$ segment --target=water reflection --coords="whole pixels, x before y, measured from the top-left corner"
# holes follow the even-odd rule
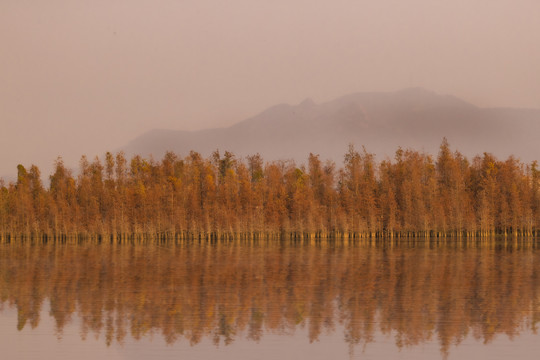
[[[18,315],[18,329],[38,327],[44,304],[48,302],[59,336],[70,319],[77,314],[82,320],[82,338],[94,333],[103,334],[107,344],[122,342],[128,337],[139,339],[150,334],[160,333],[168,344],[184,339],[193,345],[208,337],[216,344],[229,344],[242,337],[257,341],[269,333],[289,334],[299,327],[306,328],[310,342],[317,341],[325,332],[344,331],[344,339],[351,346],[371,343],[378,332],[394,335],[397,347],[413,346],[436,339],[444,356],[451,346],[470,336],[489,344],[498,333],[513,338],[525,330],[535,332],[540,318],[540,253],[535,242],[514,243],[437,244],[428,242],[397,245],[383,242],[367,244],[266,242],[252,243],[184,244],[161,246],[100,245],[8,244],[0,246],[0,298],[3,306],[15,305]]]

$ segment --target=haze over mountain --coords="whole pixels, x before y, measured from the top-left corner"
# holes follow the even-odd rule
[[[280,104],[272,107],[257,115],[229,127],[197,131],[153,130],[135,139],[122,148],[128,155],[139,154],[159,159],[167,151],[173,151],[183,157],[193,150],[207,156],[217,149],[231,151],[239,157],[259,153],[267,160],[292,159],[298,162],[304,162],[310,152],[320,154],[322,159],[331,159],[340,164],[350,143],[361,150],[362,146],[381,159],[387,156],[392,157],[399,146],[424,151],[436,155],[443,137],[447,138],[453,149],[457,149],[469,158],[487,151],[503,160],[512,154],[525,162],[540,159],[540,146],[537,141],[540,130],[540,109],[492,108],[480,108],[453,96],[439,94],[420,88],[411,88],[395,92],[364,92],[347,95],[325,103],[317,104],[308,98],[297,105]]]
[[[132,0],[107,1],[0,1],[0,42],[6,50],[0,58],[0,178],[16,180],[18,164],[38,166],[45,181],[50,175],[58,156],[76,174],[82,154],[91,159],[121,147],[150,129],[195,130],[229,127],[275,104],[299,104],[307,95],[315,100],[316,118],[322,121],[332,113],[325,102],[353,92],[392,92],[411,87],[423,87],[444,94],[452,94],[479,107],[540,108],[540,83],[537,76],[540,59],[540,1],[476,0],[435,1],[431,0],[368,0],[364,1],[290,0],[266,1],[238,0],[231,2],[195,0],[171,1]],[[229,136],[234,130],[221,131],[225,144],[208,144],[208,147],[251,149],[250,143],[268,147],[268,155],[304,158],[306,152],[320,150],[322,156],[343,153],[348,145],[329,143],[342,138],[334,128],[323,136],[325,142],[307,148],[298,142],[317,130],[302,128],[301,133],[284,135],[278,150],[265,136],[236,140]],[[398,144],[429,147],[431,142],[440,143],[421,133],[383,134],[392,144],[375,142],[369,135],[346,132],[348,124],[343,124],[342,135],[367,145],[369,152],[393,151]],[[370,133],[376,131],[380,109],[371,109],[361,98],[339,115],[351,117],[355,107],[363,107]],[[204,146],[199,140],[205,132],[193,132],[182,142]],[[299,111],[301,107],[283,106],[273,111]],[[460,140],[448,135],[452,145],[458,147]],[[307,113],[305,121],[317,120]],[[153,145],[148,150],[159,155]]]

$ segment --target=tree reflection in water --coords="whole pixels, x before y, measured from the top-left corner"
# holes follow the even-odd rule
[[[81,317],[83,339],[90,333],[103,334],[107,343],[121,342],[128,336],[138,339],[158,331],[169,344],[185,338],[193,346],[206,337],[227,344],[241,336],[258,342],[266,333],[289,334],[299,327],[307,328],[310,342],[318,340],[324,332],[333,332],[337,327],[345,329],[344,339],[351,345],[370,343],[377,332],[395,335],[397,347],[410,346],[437,339],[444,355],[451,345],[459,343],[469,335],[488,344],[499,333],[513,338],[526,329],[535,332],[540,315],[540,253],[534,241],[467,243],[453,240],[446,243],[422,242],[397,245],[388,242],[358,243],[251,242],[199,243],[190,242],[163,246],[24,244],[5,244],[0,247],[0,299],[3,306],[14,305],[18,312],[18,329],[39,326],[41,308],[48,301],[59,334],[74,314]]]

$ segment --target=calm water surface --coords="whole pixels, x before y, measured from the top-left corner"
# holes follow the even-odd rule
[[[388,242],[350,243],[235,242],[212,244],[186,243],[174,245],[114,245],[0,244],[0,344],[3,358],[94,358],[131,359],[135,358],[236,359],[373,359],[394,358],[409,359],[466,358],[536,359],[540,350],[540,336],[536,335],[540,312],[540,243],[531,240],[457,243],[424,242],[393,244]]]

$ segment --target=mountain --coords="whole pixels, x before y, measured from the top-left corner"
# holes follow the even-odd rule
[[[255,116],[229,127],[195,131],[153,130],[135,139],[122,148],[128,155],[138,154],[146,156],[152,154],[157,160],[167,151],[173,151],[184,157],[192,149],[207,157],[218,148],[221,152],[228,150],[239,156],[260,153],[264,159],[292,159],[304,163],[310,152],[320,154],[322,159],[332,159],[340,164],[350,142],[360,151],[363,145],[368,152],[376,154],[378,159],[392,157],[398,147],[409,148],[436,154],[443,137],[447,138],[453,148],[470,157],[489,151],[502,160],[512,154],[526,162],[540,158],[540,109],[480,108],[453,96],[439,94],[420,88],[412,88],[400,91],[384,93],[366,92],[347,95],[319,105],[308,99],[297,105],[280,104],[270,108]]]

